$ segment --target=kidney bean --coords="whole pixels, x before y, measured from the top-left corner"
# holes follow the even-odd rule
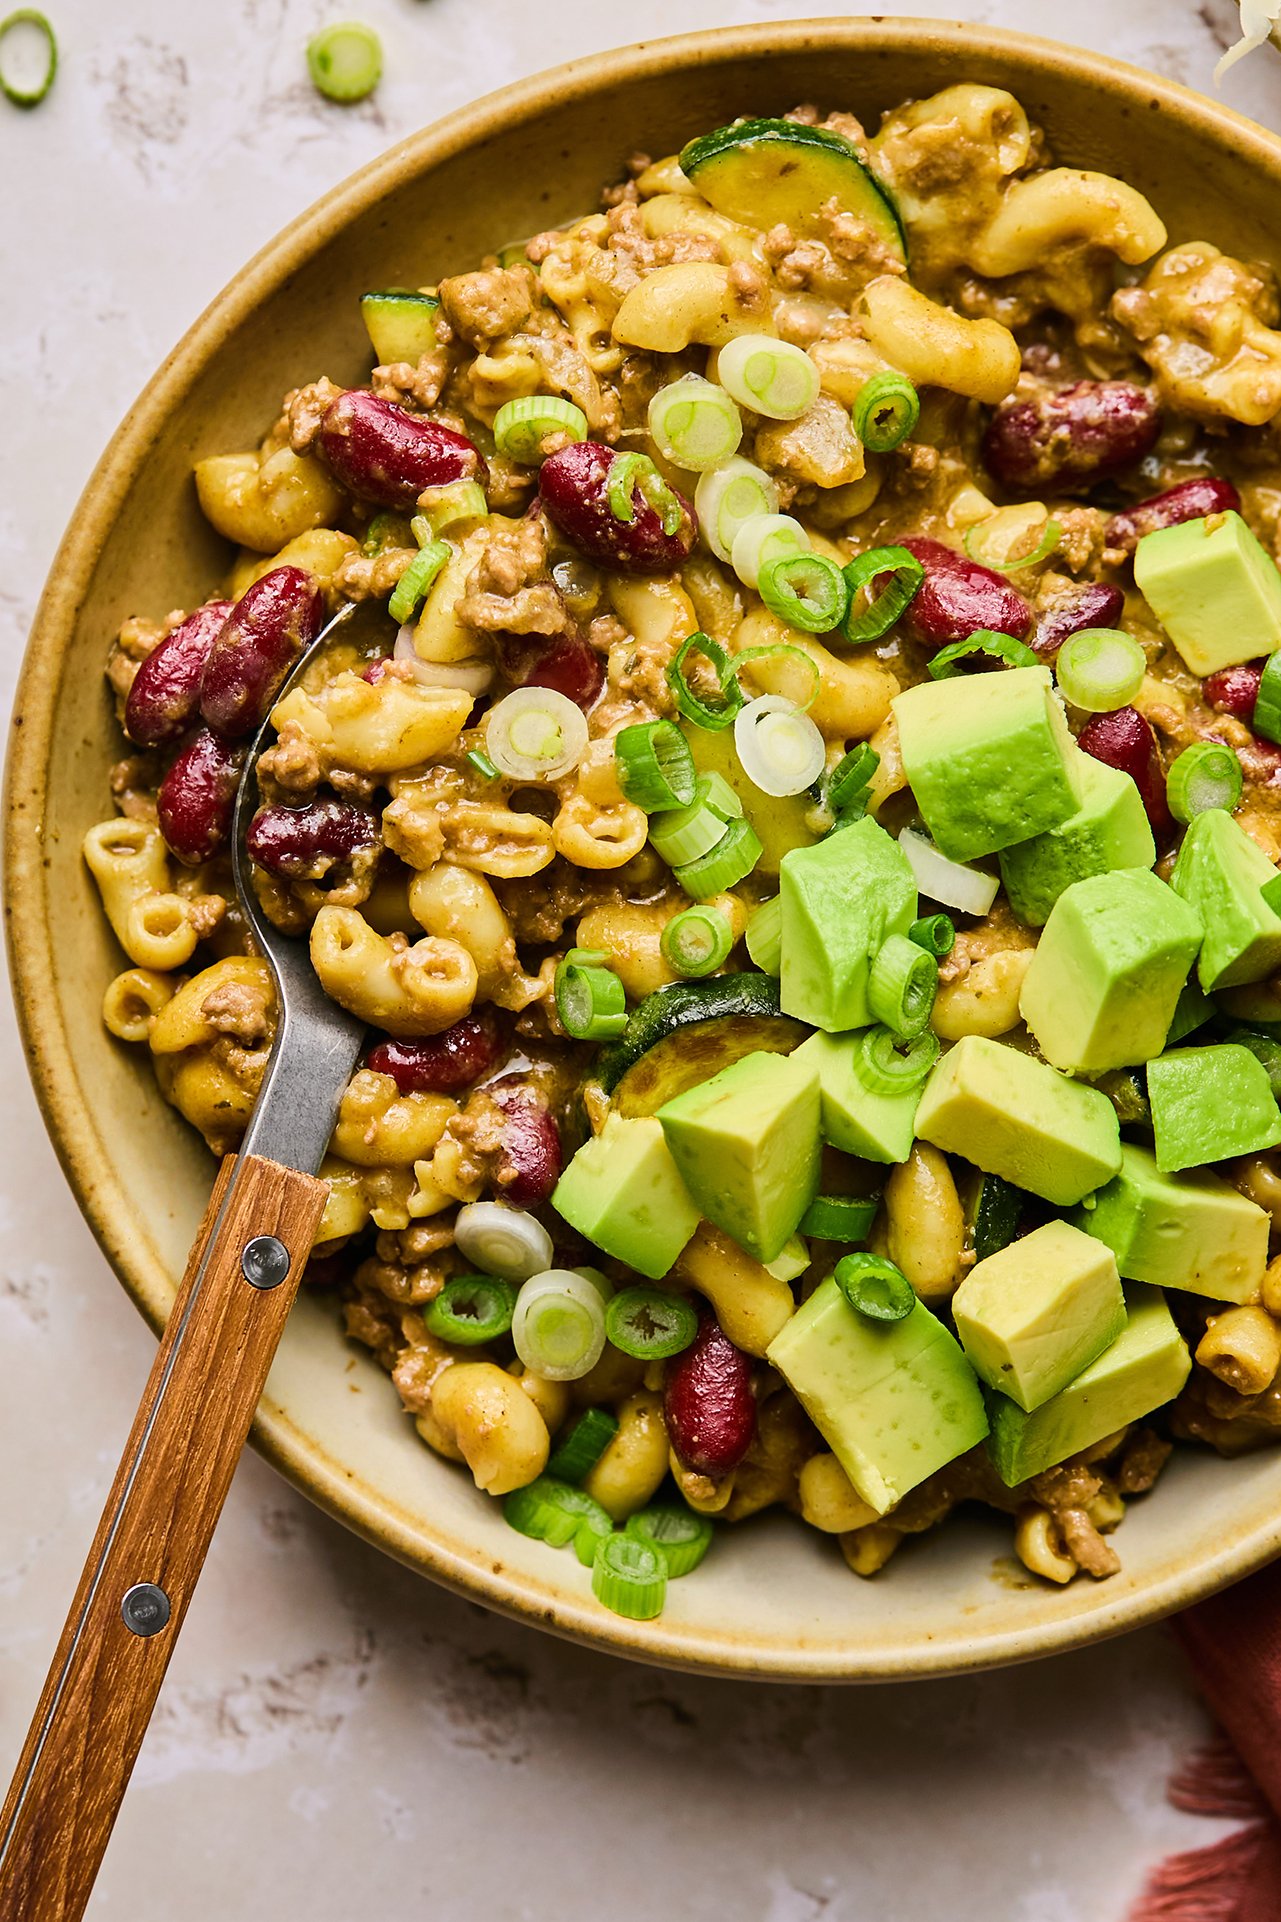
[[[994,413],[983,439],[983,458],[994,477],[1011,492],[1026,493],[1083,491],[1143,459],[1153,449],[1160,432],[1160,412],[1149,391],[1126,382],[1084,380],[1062,389],[1004,403]]]
[[[203,673],[200,708],[204,720],[220,734],[235,739],[254,731],[266,716],[275,693],[294,662],[320,633],[324,608],[322,593],[312,576],[295,566],[274,568],[252,585],[235,605],[210,650]]]
[[[1203,679],[1202,691],[1207,704],[1218,712],[1229,714],[1248,725],[1252,724],[1265,662],[1260,660],[1214,672]]]
[[[696,531],[692,508],[681,496],[682,523],[672,536],[664,533],[660,517],[636,488],[632,493],[633,517],[630,522],[620,521],[610,508],[608,497],[610,471],[619,455],[607,445],[586,441],[567,445],[544,462],[540,471],[540,499],[549,517],[577,549],[600,566],[630,575],[662,574],[673,570],[691,553]]]
[[[231,603],[219,599],[193,612],[142,661],[127,696],[124,725],[130,739],[144,748],[166,746],[178,740],[194,720],[199,704],[202,678],[209,651],[231,612]]]
[[[169,767],[157,796],[158,822],[167,847],[184,864],[195,866],[212,857],[225,844],[229,836],[236,793],[247,750],[224,739],[209,728],[200,728]]]
[[[605,663],[581,633],[574,631],[554,637],[503,635],[499,641],[499,653],[504,671],[515,684],[549,688],[565,696],[586,711],[595,703],[605,684]]]
[[[253,860],[272,873],[295,879],[319,879],[335,864],[377,843],[380,837],[377,819],[365,808],[334,799],[314,801],[302,807],[273,806],[260,809],[249,826],[246,845]]]
[[[967,638],[982,629],[1024,638],[1033,619],[1027,601],[998,573],[933,539],[911,536],[899,542],[925,567],[925,579],[902,619],[906,632],[923,644],[937,648]]]
[[[1225,478],[1205,476],[1195,478],[1118,513],[1106,524],[1105,537],[1108,547],[1132,553],[1142,536],[1160,529],[1225,511],[1240,511],[1241,499],[1235,484]]]
[[[751,1361],[726,1338],[711,1310],[703,1311],[694,1343],[668,1365],[664,1411],[670,1441],[681,1461],[691,1470],[714,1477],[726,1476],[742,1460],[756,1432],[756,1404],[751,1385]]]
[[[1030,643],[1040,658],[1047,661],[1053,660],[1064,642],[1076,633],[1099,628],[1111,628],[1119,625],[1124,610],[1125,598],[1122,590],[1110,583],[1088,583],[1078,590],[1069,591],[1041,611],[1038,617],[1036,631]]]
[[[391,509],[412,510],[425,489],[471,478],[486,485],[489,468],[475,445],[462,434],[362,389],[341,393],[325,411],[315,449],[339,483],[358,497]]]
[[[502,1053],[502,1043],[494,1019],[487,1014],[467,1016],[437,1036],[422,1040],[386,1040],[369,1051],[366,1064],[371,1070],[392,1076],[401,1095],[418,1092],[453,1094],[465,1090],[498,1066]]]
[[[1081,749],[1103,763],[1130,775],[1137,785],[1157,842],[1172,839],[1174,824],[1167,802],[1165,780],[1155,735],[1149,722],[1132,706],[1093,715],[1077,738]]]
[[[504,1198],[521,1207],[535,1207],[549,1198],[562,1172],[563,1156],[559,1129],[541,1092],[523,1084],[497,1085],[491,1095],[504,1116],[500,1159],[495,1181]]]

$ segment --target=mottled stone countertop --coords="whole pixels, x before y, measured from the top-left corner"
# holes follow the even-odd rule
[[[664,1676],[554,1642],[439,1592],[340,1530],[252,1455],[243,1463],[90,1912],[102,1922],[349,1922],[358,1915],[511,1922],[627,1914],[645,1922],[925,1922],[1120,1922],[1149,1862],[1214,1832],[1164,1804],[1168,1768],[1204,1728],[1172,1645],[1161,1630],[1016,1672],[856,1692],[758,1687]],[[169,346],[251,252],[320,192],[413,127],[507,81],[597,47],[701,26],[805,12],[784,0],[650,0],[642,15],[586,0],[530,8],[513,0],[279,0],[46,0],[65,49],[56,94],[33,116],[0,105],[1,269],[0,673],[7,698],[42,579],[85,476],[117,419]],[[6,1779],[149,1363],[151,1342],[76,1214],[28,1093],[11,1021],[2,1033],[6,1142],[0,1169],[0,1772]],[[1204,89],[1236,15],[1230,0],[973,0],[969,17],[1075,39]],[[375,100],[352,110],[328,108],[306,83],[301,49],[319,20],[353,11],[382,32],[391,69]],[[1263,53],[1230,79],[1229,99],[1281,127],[1281,58]],[[913,12],[948,17],[952,6],[917,0]],[[811,2],[810,13],[868,12]]]

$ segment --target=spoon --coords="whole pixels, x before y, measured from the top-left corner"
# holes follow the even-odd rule
[[[316,1177],[365,1034],[364,1026],[326,997],[310,965],[306,941],[285,937],[264,916],[254,890],[245,836],[258,803],[257,763],[271,729],[265,720],[252,745],[237,794],[231,834],[237,901],[276,980],[279,1020],[260,1094],[239,1152],[223,1160],[0,1816],[0,1922],[77,1922],[83,1913],[324,1210],[329,1185]],[[297,663],[281,694],[294,684],[352,610],[348,605],[333,619]]]

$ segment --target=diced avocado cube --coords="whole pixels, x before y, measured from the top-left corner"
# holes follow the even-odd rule
[[[1049,1063],[1066,1072],[1091,1075],[1147,1061],[1162,1052],[1186,978],[1200,947],[1203,929],[1197,912],[1154,874],[1138,868],[1094,876],[1071,885],[1056,902],[1031,960],[1020,994],[1020,1013]]]
[[[1281,1113],[1272,1094],[1268,1073],[1255,1054],[1241,1044],[1229,1043],[1175,1050],[1148,1064],[1147,1082],[1158,1168],[1165,1174],[1271,1148],[1281,1142]]]
[[[927,1083],[915,1120],[918,1137],[1059,1206],[1071,1206],[1112,1178],[1121,1166],[1119,1124],[1113,1104],[1099,1091],[1066,1079],[1052,1068],[1007,1045],[983,1037],[966,1036],[938,1062]]]
[[[1197,910],[1206,931],[1198,962],[1198,980],[1206,993],[1260,981],[1281,968],[1281,918],[1264,900],[1260,889],[1276,877],[1276,870],[1265,853],[1224,809],[1208,809],[1195,817],[1189,827],[1171,875],[1171,887]]]
[[[1190,1373],[1191,1357],[1159,1290],[1135,1283],[1126,1292],[1126,1325],[1115,1341],[1063,1390],[1030,1414],[1002,1394],[989,1397],[991,1432],[988,1448],[998,1473],[1007,1486],[1015,1487],[1044,1470],[1058,1464],[1175,1398]]]
[[[1059,826],[1000,852],[1002,882],[1014,913],[1030,927],[1045,924],[1056,901],[1073,882],[1117,869],[1151,868],[1156,858],[1154,838],[1139,791],[1132,777],[1082,753],[1075,764],[1082,795],[1081,807]]]
[[[1125,1325],[1125,1307],[1115,1258],[1107,1247],[1063,1221],[1051,1221],[974,1266],[953,1295],[952,1311],[965,1353],[980,1377],[1029,1412],[1037,1408],[1065,1387],[1115,1340]]]
[[[859,1079],[853,1066],[860,1036],[815,1033],[790,1058],[812,1065],[819,1075],[823,1138],[829,1145],[878,1163],[903,1163],[909,1158],[915,1136],[914,1125],[922,1090],[921,1084],[904,1092],[885,1095],[868,1092]]]
[[[1061,825],[1079,810],[1082,800],[1077,765],[1080,760],[1047,667],[1039,666],[920,683],[893,700],[903,765],[922,816],[942,853],[962,862],[1001,850]]]
[[[880,1515],[931,1474],[981,1441],[989,1426],[978,1381],[954,1336],[919,1302],[900,1322],[873,1322],[853,1309],[832,1277],[827,1278],[769,1345],[766,1357],[783,1376],[841,1464],[859,1495]]]
[[[1119,1175],[1073,1215],[1074,1224],[1112,1249],[1121,1277],[1240,1304],[1257,1302],[1267,1261],[1270,1223],[1268,1213],[1209,1171],[1180,1175],[1163,1174],[1149,1150],[1126,1142]]]
[[[1228,511],[1155,531],[1141,538],[1134,557],[1136,583],[1189,670],[1199,677],[1268,654],[1281,645],[1281,572],[1238,512]]]
[[[658,1118],[675,1162],[700,1212],[764,1264],[779,1257],[817,1191],[821,1152],[819,1079],[815,1068],[792,1057],[760,1052],[744,1057],[661,1107]]]
[[[782,911],[781,1005],[783,1012],[831,1033],[869,1026],[873,1018],[866,999],[871,962],[890,934],[906,934],[916,916],[917,892],[913,870],[893,838],[868,816],[808,848],[796,849],[784,856],[779,870]]]
[[[602,1131],[578,1149],[559,1180],[551,1203],[568,1223],[599,1248],[652,1279],[664,1278],[696,1230],[700,1217],[667,1146],[660,1123],[653,1117],[626,1118],[611,1112]]]

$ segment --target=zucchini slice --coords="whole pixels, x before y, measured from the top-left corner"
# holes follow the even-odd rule
[[[652,1047],[624,1073],[614,1089],[613,1104],[624,1117],[653,1115],[668,1101],[707,1080],[746,1055],[759,1052],[788,1053],[806,1037],[807,1028],[787,1017],[764,1015],[731,1015],[682,1027]]]
[[[613,1093],[628,1070],[660,1042],[702,1023],[751,1017],[766,1017],[782,1023],[778,982],[759,972],[746,972],[712,977],[702,981],[681,982],[656,990],[634,1009],[621,1036],[602,1051],[595,1074],[607,1093]],[[798,1023],[786,1022],[787,1029],[794,1030],[796,1043],[806,1032]],[[741,1052],[755,1052],[761,1045],[758,1041]],[[708,1078],[702,1072],[695,1079]]]
[[[691,140],[680,153],[681,170],[716,211],[750,227],[764,230],[783,222],[800,237],[819,235],[819,209],[835,197],[841,209],[868,223],[890,251],[906,265],[907,241],[894,203],[849,140],[831,131],[782,119],[748,119]]]
[[[361,299],[361,312],[379,366],[400,362],[415,363],[436,346],[436,318],[440,303],[435,295],[411,291],[385,290],[366,293]]]

